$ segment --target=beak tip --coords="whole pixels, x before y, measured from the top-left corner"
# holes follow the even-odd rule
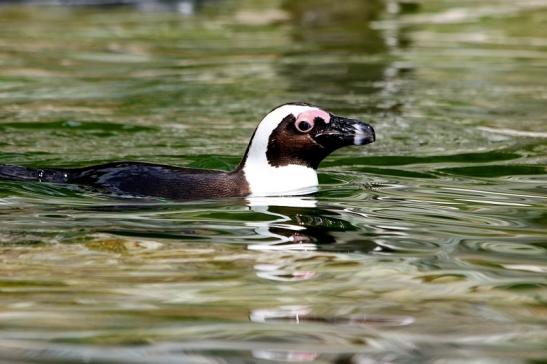
[[[367,144],[372,143],[376,140],[375,133],[374,129],[369,125],[362,123],[354,124],[355,133],[354,136],[354,145],[363,145]]]

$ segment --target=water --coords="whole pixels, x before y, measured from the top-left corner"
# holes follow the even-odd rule
[[[235,1],[181,2],[177,6],[77,7],[43,7],[16,5],[0,6],[0,162],[33,166],[79,166],[114,160],[134,160],[227,170],[236,165],[258,120],[276,104],[306,99],[339,114],[371,121],[377,132],[377,143],[338,151],[321,165],[321,191],[306,197],[185,202],[122,200],[48,184],[0,182],[0,361],[8,363],[260,363],[283,362],[348,363],[543,363],[547,357],[547,162],[547,26],[547,1],[505,1],[339,2],[335,8],[326,1]]]

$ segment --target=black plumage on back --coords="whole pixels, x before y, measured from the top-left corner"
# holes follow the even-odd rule
[[[91,187],[100,192],[117,195],[141,197],[141,196],[165,198],[177,200],[217,197],[242,196],[249,194],[248,187],[242,172],[238,169],[232,172],[184,168],[154,164],[135,162],[117,162],[89,167],[66,169],[46,169],[30,168],[7,165],[0,165],[0,178],[12,180],[73,184]]]

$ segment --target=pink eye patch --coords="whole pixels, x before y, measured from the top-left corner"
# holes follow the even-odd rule
[[[318,109],[312,109],[314,110],[310,110],[300,113],[296,119],[296,123],[299,123],[301,121],[306,121],[309,123],[314,123],[315,118],[320,118],[324,120],[324,122],[328,124],[330,121],[330,115],[326,112],[322,110]]]

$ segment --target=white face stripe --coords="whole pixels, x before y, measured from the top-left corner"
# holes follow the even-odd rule
[[[256,164],[268,164],[266,153],[269,139],[272,133],[287,115],[291,114],[296,118],[303,112],[311,110],[319,110],[318,108],[309,106],[299,105],[282,105],[265,116],[260,123],[251,142],[247,158],[245,165]]]
[[[315,107],[302,105],[282,105],[265,116],[258,126],[251,143],[243,169],[252,195],[257,196],[262,196],[286,194],[304,194],[313,192],[318,184],[317,174],[313,168],[297,165],[291,165],[280,167],[274,167],[269,164],[266,153],[269,140],[272,133],[287,115],[292,114],[295,118],[304,111],[321,110]]]

